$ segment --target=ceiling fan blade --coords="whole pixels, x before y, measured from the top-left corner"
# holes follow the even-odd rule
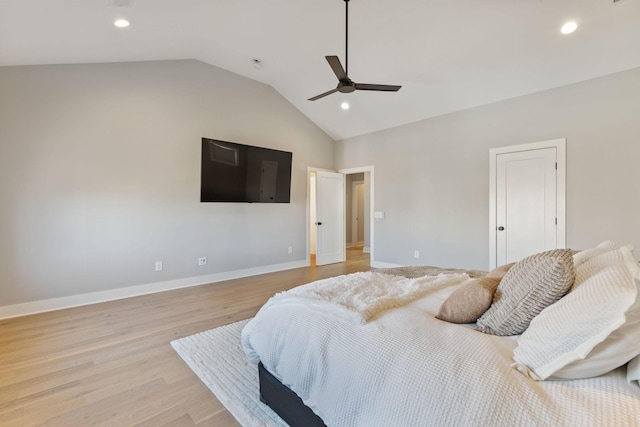
[[[367,84],[357,83],[355,83],[355,89],[358,90],[381,91],[398,91],[401,87],[402,86],[392,85]]]
[[[336,56],[327,56],[325,57],[332,69],[337,78],[341,81],[344,80],[348,80],[348,77],[344,69],[341,64],[340,59]]]
[[[338,91],[338,88],[336,88],[321,94],[308,99],[310,101],[314,101],[324,97]]]

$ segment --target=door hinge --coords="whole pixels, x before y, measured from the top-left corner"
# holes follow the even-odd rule
[[[555,166],[555,170],[559,169],[558,168],[558,164],[556,161]]]
[[[558,223],[557,216],[555,219],[555,225],[559,224]]]

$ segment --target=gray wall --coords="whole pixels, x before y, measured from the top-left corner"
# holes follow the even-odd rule
[[[15,67],[0,67],[0,306],[250,268],[304,261],[306,249],[306,166],[333,168],[335,142],[270,87],[197,61],[164,61],[135,63]],[[291,204],[205,204],[199,202],[200,140],[203,136],[293,152]],[[154,272],[154,261],[163,260],[164,271]],[[208,257],[208,266],[197,267],[197,257]],[[289,246],[293,246],[293,255],[286,253]]]
[[[640,249],[640,69],[633,70],[435,118],[338,142],[336,150],[337,168],[350,168],[368,165],[375,165],[375,211],[386,211],[385,219],[375,219],[375,262],[406,265],[419,264],[487,269],[489,262],[488,200],[489,196],[489,148],[567,137],[567,246],[578,249],[589,247],[609,238],[630,242]],[[413,250],[420,250],[420,259],[414,259]]]

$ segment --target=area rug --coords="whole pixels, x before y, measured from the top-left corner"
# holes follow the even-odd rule
[[[178,354],[242,426],[279,427],[287,427],[286,423],[270,408],[259,400],[259,387],[257,366],[248,361],[241,346],[240,335],[243,328],[250,319],[249,319],[206,331],[170,342],[172,346]]]

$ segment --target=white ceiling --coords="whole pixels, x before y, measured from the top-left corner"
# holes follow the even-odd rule
[[[640,0],[580,0],[351,0],[349,4],[349,75],[355,82],[403,85],[399,92],[374,92],[336,93],[315,102],[306,99],[336,87],[337,81],[323,56],[338,55],[344,65],[344,20],[345,4],[343,0],[135,0],[130,7],[113,7],[108,4],[126,0],[0,0],[0,66],[184,59],[197,59],[270,85],[333,138],[338,140],[640,66]],[[579,22],[578,31],[565,37],[558,30],[569,19]],[[112,23],[117,16],[131,20],[131,27],[117,30]],[[352,105],[348,112],[339,108],[344,99]],[[252,59],[260,59],[262,68],[255,68]]]

